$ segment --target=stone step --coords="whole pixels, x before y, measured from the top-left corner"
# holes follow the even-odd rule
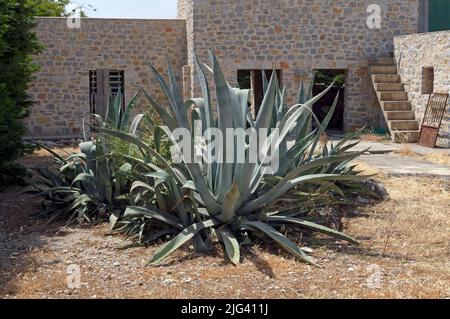
[[[395,143],[417,143],[419,139],[420,133],[420,131],[416,130],[418,131],[396,131],[392,132],[392,138]]]
[[[390,121],[389,124],[391,131],[414,131],[419,130],[419,125],[418,121],[414,120],[396,120],[394,121]]]
[[[411,111],[411,103],[408,101],[383,101],[385,102],[380,102],[384,111],[388,112],[389,111]]]
[[[398,73],[397,68],[396,66],[384,65],[373,65],[371,66],[370,67],[370,72],[373,74],[396,74]]]
[[[380,92],[378,93],[378,97],[380,101],[408,101],[408,95],[406,92],[396,91],[388,91],[386,92]]]
[[[394,91],[404,91],[404,85],[400,83],[377,83],[379,84],[375,84],[375,87],[377,92]]]
[[[371,65],[395,65],[395,63],[393,57],[382,57],[378,58],[372,58],[368,60],[370,66]]]
[[[397,74],[373,74],[372,77],[373,82],[376,83],[400,83],[401,81],[401,79],[399,75]]]
[[[386,118],[388,121],[399,120],[415,120],[415,113],[412,111],[387,111],[389,112],[385,112]]]

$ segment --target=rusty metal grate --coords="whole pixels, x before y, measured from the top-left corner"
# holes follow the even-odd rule
[[[439,132],[446,109],[447,108],[448,94],[442,93],[433,93],[430,97],[424,117],[423,121],[419,140],[418,144],[424,146],[433,148],[435,147]]]
[[[97,114],[97,102],[96,104],[97,98],[98,87],[97,82],[97,72],[95,71],[89,71],[89,78],[90,98],[90,113],[93,114]]]

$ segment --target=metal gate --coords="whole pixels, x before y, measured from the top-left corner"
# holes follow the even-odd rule
[[[418,144],[429,147],[434,148],[438,137],[440,128],[442,123],[443,117],[447,108],[448,94],[436,93],[431,95],[426,110],[423,121],[419,140]]]

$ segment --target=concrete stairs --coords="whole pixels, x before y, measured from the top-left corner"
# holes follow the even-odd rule
[[[410,101],[402,83],[395,64],[393,58],[378,58],[369,60],[369,71],[374,87],[377,96],[382,109],[394,142],[399,143],[417,143],[420,133],[420,127],[419,122],[415,119],[415,114],[412,110]]]

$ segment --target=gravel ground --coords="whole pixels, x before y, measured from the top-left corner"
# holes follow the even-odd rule
[[[177,252],[160,267],[149,267],[145,264],[157,247],[120,249],[130,243],[117,236],[108,236],[107,224],[87,228],[67,227],[60,224],[47,225],[44,221],[31,220],[30,215],[39,210],[39,200],[22,193],[24,189],[14,188],[0,194],[0,298],[446,298],[450,297],[450,244],[448,209],[450,205],[450,181],[427,178],[389,178],[380,176],[392,196],[389,201],[357,209],[351,218],[343,219],[344,230],[362,242],[359,248],[317,237],[309,243],[312,255],[323,268],[316,268],[297,261],[273,245],[265,244],[243,251],[243,263],[236,267],[225,261],[222,251],[218,246],[215,252],[205,256],[196,254],[188,247]],[[41,164],[49,159],[35,156],[24,160],[29,165]],[[77,282],[71,272],[80,270],[80,285],[71,290]],[[423,185],[429,185],[426,192]]]

